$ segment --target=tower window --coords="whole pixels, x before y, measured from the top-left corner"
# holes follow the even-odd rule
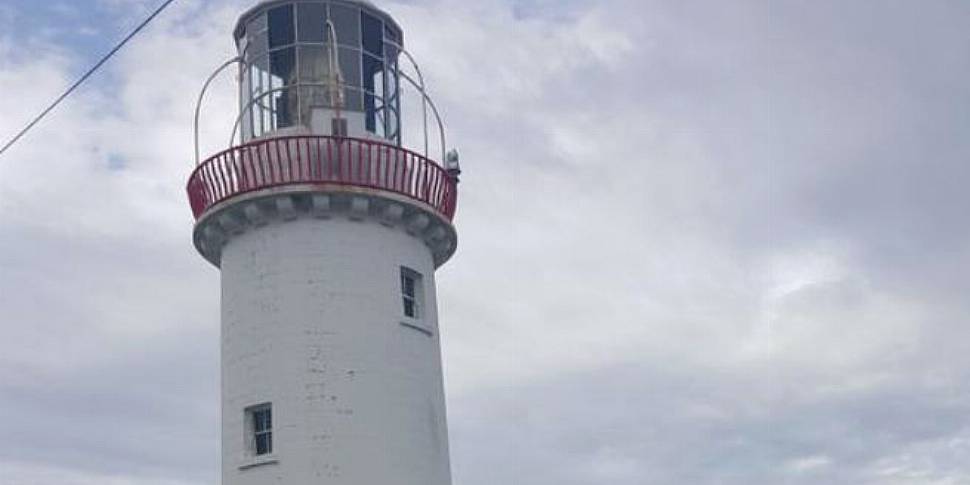
[[[401,267],[401,287],[403,312],[404,316],[413,319],[419,319],[421,316],[423,291],[421,274],[409,268]]]
[[[250,450],[253,455],[257,456],[269,454],[273,452],[272,427],[272,405],[268,403],[251,407],[246,409],[247,432]]]

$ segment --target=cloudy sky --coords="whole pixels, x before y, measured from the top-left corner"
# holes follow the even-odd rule
[[[918,1],[386,0],[378,3],[400,20],[442,110],[465,168],[457,220],[461,248],[437,276],[455,485],[833,484],[970,485],[970,226],[962,215],[970,202],[970,2]],[[181,0],[0,161],[0,485],[213,485],[218,483],[218,272],[197,255],[190,242],[192,219],[182,187],[192,165],[191,118],[196,93],[207,73],[234,52],[229,30],[250,0]],[[5,1],[0,6],[0,137],[6,139],[158,4],[158,0]],[[230,76],[217,83],[204,111],[203,152],[226,145],[235,93]]]

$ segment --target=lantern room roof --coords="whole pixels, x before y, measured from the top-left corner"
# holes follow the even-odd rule
[[[259,13],[278,5],[291,4],[297,3],[297,0],[262,0],[257,4],[244,12],[237,21],[234,31],[234,38],[238,40],[245,34],[245,26],[248,21]],[[378,16],[388,23],[394,26],[399,32],[403,32],[400,26],[394,19],[394,18],[368,0],[320,0],[321,2],[343,4],[348,6],[357,7],[366,10],[370,13]]]

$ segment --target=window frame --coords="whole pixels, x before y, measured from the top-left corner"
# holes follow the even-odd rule
[[[424,302],[423,275],[419,272],[405,266],[400,266],[400,282],[401,310],[403,318],[413,321],[422,321],[425,308]],[[410,294],[408,294],[408,281],[411,281]],[[411,312],[408,315],[409,303]]]
[[[250,458],[265,458],[274,454],[273,431],[273,414],[272,403],[267,402],[247,407],[244,411],[245,415],[246,446],[247,454]],[[268,412],[267,421],[268,421],[266,429],[258,429],[258,424],[257,413]],[[267,450],[261,453],[259,451],[258,439],[263,436],[267,437]]]

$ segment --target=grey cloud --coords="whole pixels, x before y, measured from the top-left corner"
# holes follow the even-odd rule
[[[948,476],[963,481],[966,472],[953,461],[953,448],[947,445],[955,436],[964,441],[966,394],[890,385],[868,390],[820,395],[802,385],[817,378],[803,373],[775,374],[768,380],[760,369],[674,368],[628,363],[516,386],[490,388],[456,401],[453,407],[455,451],[468,459],[456,465],[456,476],[464,483],[608,483],[627,484],[654,483],[742,484],[753,483],[896,483],[881,473],[887,462],[906,463],[894,455],[909,455],[909,460],[927,462],[938,467],[929,471],[902,467],[904,472],[925,474],[927,484]],[[477,440],[473,437],[494,432],[513,437],[501,445]]]
[[[826,483],[875,484],[968,483],[966,303],[967,232],[961,223],[966,146],[967,9],[960,3],[714,2],[517,2],[387,2],[405,26],[463,158],[459,253],[438,275],[456,484]],[[39,484],[65,483],[64,470],[80,485],[110,474],[135,485],[180,480],[213,484],[217,475],[217,275],[193,251],[181,187],[190,159],[190,93],[229,49],[228,26],[245,1],[201,7],[189,4],[127,52],[118,66],[120,109],[87,124],[105,93],[95,90],[49,125],[66,131],[83,127],[92,144],[62,134],[51,147],[22,148],[0,185],[0,303],[7,340],[0,342],[0,413],[22,418],[0,422],[0,432],[18,436],[18,446],[0,444],[0,464]],[[207,104],[206,150],[219,148],[233,106],[231,86]],[[43,185],[29,183],[65,144],[80,157]],[[165,73],[140,63],[145,55],[183,66]],[[113,174],[105,168],[110,154],[125,157],[124,169]],[[218,13],[219,23],[201,25],[196,8]],[[34,68],[48,77],[63,72],[53,61]]]

